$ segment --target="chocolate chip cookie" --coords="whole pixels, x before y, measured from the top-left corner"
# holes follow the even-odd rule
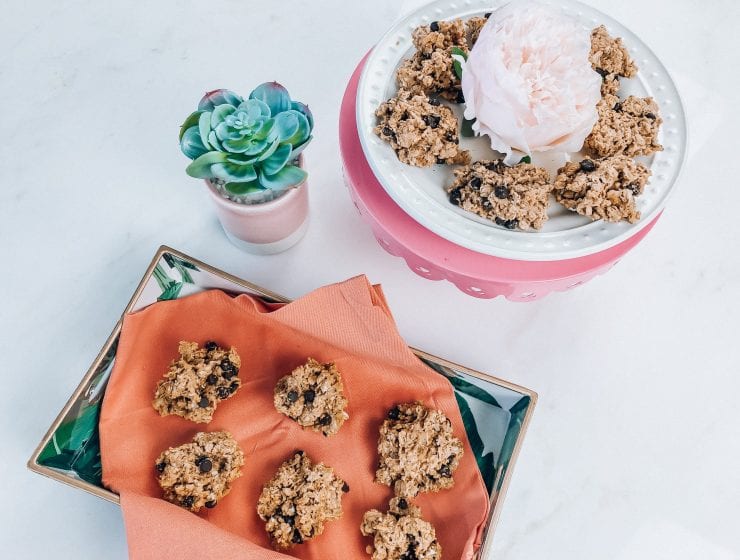
[[[610,36],[606,28],[602,25],[592,30],[591,37],[591,49],[589,57],[592,66],[602,77],[602,95],[615,95],[620,86],[619,77],[633,78],[637,73],[637,67],[624,46],[621,38],[614,38]]]
[[[555,180],[554,194],[557,201],[565,207],[593,220],[603,219],[610,222],[618,222],[623,220],[633,223],[640,219],[640,213],[636,207],[635,197],[642,193],[651,173],[646,167],[623,155],[618,155],[596,160],[586,159],[580,162],[570,162],[560,169]]]
[[[436,491],[451,488],[454,484],[453,475],[458,466],[463,453],[463,445],[460,439],[454,436],[450,420],[441,411],[430,409],[420,402],[414,402],[397,405],[391,409],[381,427],[378,445],[379,466],[376,472],[376,481],[391,487],[397,496],[406,497],[413,497],[421,492]]]
[[[374,131],[380,138],[390,143],[401,162],[418,167],[428,167],[437,163],[456,164],[467,164],[470,160],[469,152],[459,149],[458,121],[450,108],[442,105],[438,101],[401,89],[396,96],[382,104],[377,110],[378,124]]]
[[[391,500],[388,514],[384,514],[376,510],[365,512],[361,526],[362,535],[373,537],[373,545],[367,547],[367,552],[372,555],[372,560],[439,560],[442,556],[442,549],[436,538],[435,528],[428,522],[422,519],[419,508],[410,503],[404,497],[396,497]]]
[[[234,481],[241,476],[241,468],[244,464],[244,456],[236,441],[225,431],[206,433],[201,431],[195,435],[192,442],[176,447],[170,448],[160,454],[155,463],[158,482],[163,491],[164,498],[168,501],[194,512],[200,511],[201,507],[214,508],[220,500],[228,494]]]
[[[482,29],[487,22],[491,14],[489,13],[483,16],[475,16],[468,19],[465,23],[468,43],[471,48],[475,45]]]
[[[306,541],[322,534],[327,521],[338,519],[342,516],[341,498],[344,493],[349,491],[349,486],[341,479],[337,477],[332,469],[322,463],[314,464],[303,451],[298,451],[281,465],[273,478],[264,485],[257,507],[257,513],[265,523],[265,528],[275,548],[286,549]]]
[[[234,348],[227,350],[210,341],[200,348],[196,342],[183,342],[179,343],[179,358],[173,361],[163,379],[157,385],[153,406],[162,416],[177,415],[197,423],[210,423],[219,402],[229,398],[242,386],[238,376],[241,360]]]
[[[349,417],[346,411],[347,401],[343,393],[343,386],[340,374],[334,363],[323,364],[309,357],[307,362],[279,380],[274,391],[274,404],[277,411],[296,421],[300,425],[322,433],[326,436],[335,435]]]
[[[615,95],[605,95],[600,101],[597,106],[599,118],[594,128],[585,141],[585,147],[600,157],[622,154],[630,156],[646,156],[662,150],[662,146],[658,141],[659,130],[662,123],[658,106],[652,98],[642,98],[631,96],[622,101]]]
[[[455,181],[447,189],[450,202],[468,211],[490,220],[507,229],[540,230],[548,218],[547,213],[548,199],[551,188],[549,173],[544,169],[528,163],[521,163],[512,167],[505,165],[502,160],[483,160],[455,170]]]

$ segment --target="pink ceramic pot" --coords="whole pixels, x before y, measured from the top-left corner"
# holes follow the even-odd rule
[[[308,227],[308,186],[306,182],[290,190],[278,198],[264,203],[249,205],[236,203],[223,197],[210,182],[206,181],[209,194],[215,205],[218,218],[229,240],[237,247],[254,254],[274,254],[287,250],[303,238]]]

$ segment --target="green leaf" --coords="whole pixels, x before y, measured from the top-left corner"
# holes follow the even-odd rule
[[[495,479],[495,463],[492,451],[483,456],[484,444],[479,434],[476,422],[471,410],[465,398],[455,392],[456,399],[462,418],[466,433],[479,469],[482,477],[490,493]]]
[[[301,102],[293,101],[291,105],[291,108],[303,114],[307,118],[311,131],[314,127],[314,120],[313,115],[311,111],[307,105]]]
[[[272,156],[272,155],[277,149],[280,145],[279,139],[275,138],[272,142],[270,146],[258,157],[258,161],[262,161],[267,159]]]
[[[267,82],[260,85],[251,92],[249,96],[250,99],[257,99],[265,103],[270,109],[272,117],[290,109],[291,105],[291,98],[286,88],[277,82]]]
[[[174,255],[168,253],[164,253],[164,257],[170,257],[171,261],[182,266],[182,267],[190,269],[195,271],[199,271],[199,268],[194,264],[189,261],[180,258]]]
[[[189,115],[181,126],[179,134],[179,139],[182,140],[186,130],[197,125],[199,121],[200,115],[203,111],[195,111]]]
[[[288,111],[280,114],[275,117],[275,129],[278,135],[278,139],[282,143],[287,141],[299,132],[300,124],[298,116],[301,114],[294,111]],[[306,122],[308,121],[301,115]]]
[[[463,69],[460,60],[467,61],[467,53],[460,48],[455,46],[456,47],[452,47],[451,52],[453,60],[453,68],[456,75],[458,79],[462,78]]]
[[[277,173],[287,164],[291,157],[292,148],[290,144],[286,143],[287,144],[281,144],[271,156],[262,162],[260,168],[264,174],[271,176]]]
[[[305,149],[311,141],[313,138],[313,136],[309,136],[303,143],[299,145],[294,147],[292,151],[292,156],[293,158],[297,158]]]
[[[463,58],[463,60],[467,61],[468,57],[468,52],[467,54],[464,50],[457,46],[453,46],[451,50],[451,54],[459,56]]]
[[[211,147],[208,140],[209,134],[211,132],[210,125],[211,112],[205,111],[200,114],[198,124],[201,141],[207,149],[211,149]]]
[[[177,299],[182,288],[184,284],[181,282],[172,282],[168,288],[163,291],[161,295],[156,299],[159,301],[164,301]]]
[[[180,145],[182,151],[186,156],[192,160],[196,159],[204,153],[208,151],[201,141],[199,130],[197,126],[193,126],[185,131],[181,138]]]
[[[204,179],[213,177],[211,170],[211,166],[218,163],[222,163],[226,162],[227,155],[224,153],[215,151],[206,153],[194,160],[186,169],[186,173],[190,176],[196,178]]]
[[[254,181],[240,183],[234,182],[226,183],[225,188],[227,191],[235,195],[243,195],[264,190],[266,190],[260,186],[258,179]]]
[[[302,169],[293,165],[287,165],[275,175],[268,176],[261,172],[259,180],[260,184],[265,188],[276,190],[282,190],[289,187],[298,185],[304,182],[307,177],[307,173]]]
[[[513,451],[519,436],[525,415],[531,402],[530,396],[523,396],[510,410],[511,416],[502,447],[500,452],[499,463],[505,471],[508,466],[513,454]],[[503,478],[502,476],[498,486],[502,483]]]
[[[226,182],[249,182],[257,179],[257,174],[253,165],[249,164],[240,165],[231,163],[227,161],[225,162],[212,165],[211,170],[214,176]]]
[[[158,262],[153,271],[153,275],[159,286],[161,290],[165,290],[171,282],[171,280],[162,267]]]
[[[531,164],[532,162],[531,156],[529,155],[525,155],[527,156],[522,157],[519,163],[524,163]]]
[[[464,118],[462,122],[460,135],[463,137],[475,137],[475,132],[472,127],[472,126],[475,121],[474,119],[472,120],[466,119]]]
[[[235,107],[231,105],[226,104],[222,104],[215,107],[212,112],[210,121],[210,125],[211,129],[216,129],[216,127],[224,121],[227,116],[235,112]]]
[[[502,408],[495,398],[490,394],[476,385],[469,382],[460,377],[453,377],[448,379],[455,389],[465,394],[484,402],[499,408]]]

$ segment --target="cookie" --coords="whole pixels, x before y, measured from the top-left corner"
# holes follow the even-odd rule
[[[241,468],[244,464],[244,456],[236,441],[225,431],[207,433],[202,431],[194,435],[193,442],[176,447],[170,448],[160,454],[155,463],[158,482],[163,491],[163,497],[168,501],[194,512],[199,511],[202,507],[211,508],[215,507],[221,499],[228,494],[234,481],[241,476]]]
[[[412,33],[412,41],[418,52],[430,54],[435,51],[440,50],[447,50],[453,47],[458,47],[467,50],[466,28],[464,22],[460,19],[446,21],[434,21],[427,25],[417,27]]]
[[[458,466],[463,453],[463,445],[460,439],[454,436],[450,420],[441,411],[430,409],[420,402],[399,404],[391,409],[381,427],[378,445],[379,466],[376,472],[376,481],[391,487],[397,496],[406,497],[413,497],[421,492],[436,491],[451,488],[454,484],[453,475]]]
[[[548,218],[547,213],[548,199],[551,188],[549,173],[544,169],[528,163],[521,163],[512,167],[507,166],[500,160],[483,160],[455,170],[455,181],[447,189],[450,202],[466,210],[494,222],[498,225],[508,229],[540,230]]]
[[[238,374],[241,363],[240,358],[235,349],[226,350],[213,342],[207,342],[203,348],[199,348],[197,342],[179,342],[180,357],[171,363],[167,372],[157,386],[153,406],[162,416],[177,415],[197,423],[210,423],[219,402],[232,396],[241,386]]]
[[[382,139],[390,143],[401,162],[418,167],[428,167],[437,163],[456,164],[464,164],[470,161],[470,153],[459,148],[458,121],[450,108],[442,105],[438,101],[401,89],[397,95],[384,103],[377,110],[378,123],[374,132]]]
[[[422,519],[419,508],[409,503],[404,497],[391,499],[388,513],[384,514],[376,510],[370,510],[364,514],[361,529],[362,535],[373,537],[373,545],[367,547],[367,552],[372,555],[372,560],[438,560],[442,558],[442,549],[436,538],[435,528],[428,522]]]
[[[652,98],[642,98],[631,96],[622,101],[615,95],[606,95],[597,103],[598,121],[584,143],[585,147],[599,157],[605,157],[618,154],[622,154],[630,156],[644,156],[652,154],[663,149],[658,140],[659,129],[663,121],[660,116],[658,106]]]
[[[480,32],[487,22],[491,14],[489,13],[484,16],[475,16],[468,19],[465,23],[468,43],[471,49],[475,44],[480,34]]]
[[[349,491],[349,486],[341,479],[337,477],[331,468],[322,464],[313,464],[307,455],[302,451],[298,451],[281,465],[273,478],[264,485],[257,506],[257,513],[265,523],[265,528],[275,548],[280,549],[287,549],[296,544],[300,544],[322,534],[327,521],[339,519],[342,515],[341,499],[343,494]]]
[[[417,52],[410,58],[404,61],[398,69],[396,75],[397,83],[400,89],[427,96],[437,95],[451,102],[462,103],[464,99],[462,93],[460,80],[454,71],[452,53],[447,50],[437,50],[430,53]]]
[[[591,48],[589,59],[593,68],[601,75],[603,80],[601,89],[602,95],[616,95],[620,86],[619,77],[633,78],[637,73],[637,67],[624,46],[621,39],[611,37],[603,25],[592,30],[591,37]]]
[[[618,155],[598,160],[586,159],[580,162],[570,162],[560,169],[555,180],[554,192],[556,201],[569,209],[594,220],[602,219],[611,222],[627,221],[634,224],[640,217],[640,212],[636,209],[635,197],[642,193],[651,173],[646,167],[623,155]]]

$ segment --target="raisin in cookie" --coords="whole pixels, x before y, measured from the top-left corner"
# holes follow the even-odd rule
[[[637,68],[623,44],[621,38],[614,38],[609,35],[606,29],[603,25],[592,30],[591,37],[591,49],[589,57],[592,66],[602,77],[602,95],[615,95],[620,88],[619,77],[631,78],[637,74]]]
[[[450,202],[468,211],[490,220],[507,229],[540,230],[547,220],[548,197],[551,189],[549,173],[544,169],[528,163],[521,163],[512,167],[507,166],[500,160],[477,161],[466,167],[455,170],[455,182],[447,189]]]
[[[658,143],[658,137],[660,126],[663,122],[659,114],[658,106],[652,98],[642,98],[631,96],[622,101],[615,95],[606,95],[600,101],[597,106],[599,118],[595,126],[585,141],[585,147],[600,157],[622,154],[630,156],[641,156],[650,155],[664,148]]]
[[[618,155],[602,159],[594,160],[586,159],[580,162],[570,162],[560,169],[556,178],[554,192],[556,200],[565,207],[593,220],[602,219],[611,222],[627,221],[634,224],[641,216],[635,205],[635,197],[643,192],[650,175],[650,170],[626,156]]]
[[[390,143],[401,162],[418,167],[429,167],[436,163],[463,164],[470,162],[470,153],[459,148],[458,121],[449,107],[442,106],[438,101],[401,89],[396,96],[382,104],[377,110],[378,124],[374,131],[380,138]]]
[[[463,443],[453,435],[451,421],[440,411],[427,408],[421,401],[399,405],[391,409],[381,427],[378,445],[379,466],[376,472],[376,481],[391,487],[397,496],[413,497],[421,492],[434,491],[451,488],[454,484],[453,475],[458,466],[463,453]]]
[[[279,380],[274,391],[274,404],[277,411],[296,421],[301,426],[311,428],[328,436],[336,434],[349,417],[346,412],[347,400],[344,396],[341,376],[334,363],[322,364],[310,357],[307,362]]]
[[[180,357],[172,362],[167,372],[157,386],[153,406],[162,416],[177,415],[197,423],[207,423],[211,421],[216,408],[219,402],[228,398],[236,392],[241,385],[238,374],[241,363],[240,358],[235,349],[226,350],[220,347],[214,342],[207,342],[203,348],[199,348],[197,342],[183,342],[179,344]]]
[[[258,502],[257,513],[265,523],[265,528],[274,546],[279,549],[286,549],[322,534],[327,521],[338,519],[342,516],[341,498],[344,493],[349,491],[349,487],[344,481],[337,477],[331,468],[322,464],[313,464],[307,455],[302,451],[297,451],[293,456],[282,464],[273,478],[265,484]]]
[[[436,538],[435,528],[428,522],[422,519],[419,508],[410,503],[403,497],[391,499],[389,512],[384,514],[376,510],[365,512],[361,526],[362,535],[373,537],[373,545],[367,547],[367,552],[372,555],[372,560],[439,560],[442,556],[442,549]]]
[[[155,463],[159,484],[163,491],[164,498],[168,501],[194,512],[198,511],[203,507],[214,508],[220,500],[229,493],[233,481],[241,476],[241,468],[244,464],[244,456],[237,443],[227,431],[209,433],[201,432],[194,435],[193,442],[176,447],[170,448],[160,454]]]

